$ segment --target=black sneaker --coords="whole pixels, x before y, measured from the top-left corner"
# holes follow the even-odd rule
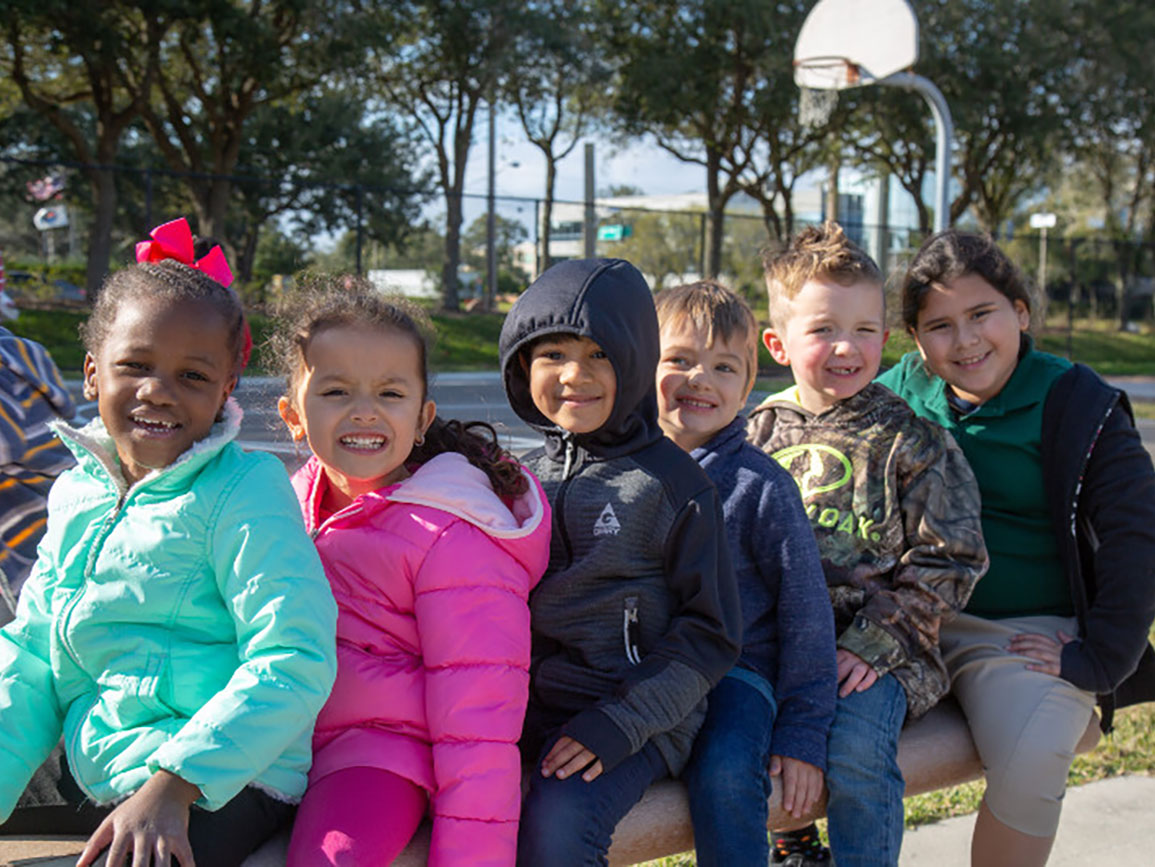
[[[804,828],[774,835],[771,850],[771,864],[775,867],[829,867],[832,863],[832,857],[829,849],[822,845],[816,825],[812,824]]]

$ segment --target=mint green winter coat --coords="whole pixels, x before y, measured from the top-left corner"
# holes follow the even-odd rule
[[[70,768],[84,792],[97,803],[113,802],[135,792],[157,769],[167,769],[202,789],[199,805],[213,811],[251,784],[279,799],[295,802],[305,790],[314,720],[329,693],[335,674],[335,605],[315,548],[307,534],[284,468],[272,455],[246,453],[234,442],[242,413],[230,400],[223,421],[169,467],[153,472],[127,489],[111,441],[99,419],[79,430],[57,424],[61,438],[75,454],[79,465],[61,476],[49,494],[49,522],[36,565],[20,596],[16,620],[0,630],[0,821],[7,817],[32,774],[63,734]]]

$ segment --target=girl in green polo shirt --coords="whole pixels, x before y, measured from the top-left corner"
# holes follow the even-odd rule
[[[973,467],[982,495],[982,524],[992,564],[961,615],[942,627],[940,642],[955,694],[963,708],[987,773],[987,787],[972,839],[972,864],[1028,866],[1045,864],[1057,830],[1062,796],[1074,748],[1099,702],[1104,730],[1109,730],[1114,707],[1155,699],[1155,655],[1146,640],[1155,610],[1155,471],[1134,427],[1127,398],[1086,367],[1035,349],[1029,335],[1031,297],[1021,273],[989,237],[949,230],[926,240],[902,280],[902,316],[918,347],[880,378],[923,416],[939,423],[955,437]]]

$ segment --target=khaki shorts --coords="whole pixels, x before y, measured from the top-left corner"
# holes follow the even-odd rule
[[[1024,668],[1029,658],[1010,654],[1006,649],[1011,637],[1019,633],[1041,633],[1053,637],[1059,629],[1069,635],[1077,634],[1076,618],[1040,616],[993,620],[962,614],[942,627],[940,638],[942,654],[951,678],[951,688],[965,714],[985,770],[987,782],[985,804],[999,821],[1022,833],[1040,837],[1052,837],[1057,830],[1068,771],[1074,756],[1074,749],[1087,726],[1096,703],[1095,696],[1058,677]]]

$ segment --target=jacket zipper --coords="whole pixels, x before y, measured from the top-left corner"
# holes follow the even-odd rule
[[[126,489],[119,497],[115,506],[103,519],[101,528],[90,548],[81,585],[65,605],[57,622],[57,635],[63,649],[81,674],[92,679],[80,663],[79,656],[69,640],[67,627],[73,613],[85,593],[94,572],[95,562],[98,557],[104,542],[112,531],[127,500],[128,493]],[[83,726],[78,725],[69,746],[74,756],[80,751],[77,742]],[[91,799],[95,799],[94,793],[90,791],[82,780],[80,774],[75,774],[77,785]],[[94,689],[94,696],[81,719],[87,716],[99,700],[99,690]]]
[[[623,639],[626,657],[631,664],[636,665],[641,662],[639,646],[640,640],[640,627],[638,597],[625,597],[623,608]]]
[[[577,463],[576,457],[577,447],[571,434],[566,434],[563,438],[565,446],[565,454],[563,464],[562,480],[555,498],[556,504],[555,513],[563,544],[566,557],[566,566],[571,565],[573,561],[572,547],[565,518],[565,496]]]
[[[358,503],[347,506],[322,521],[319,525],[309,532],[310,538],[315,541],[324,529],[333,522],[338,519],[343,519],[359,513],[363,509],[362,505]]]

